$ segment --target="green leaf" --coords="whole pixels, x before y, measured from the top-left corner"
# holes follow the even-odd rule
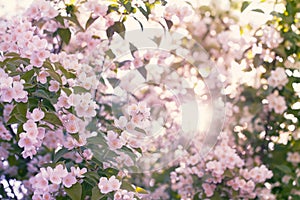
[[[96,156],[93,156],[92,161],[100,167],[104,166],[103,165],[103,163],[98,159],[94,157]]]
[[[13,52],[7,52],[9,53],[5,53],[4,56],[7,57],[17,57],[21,56],[17,53]]]
[[[134,151],[135,149],[138,153],[142,154],[142,149],[140,148],[134,148]]]
[[[39,97],[45,99],[51,99],[49,95],[49,93],[44,90],[40,89],[37,90],[33,93],[31,94],[35,96],[35,97]]]
[[[23,85],[25,90],[26,89],[30,89],[36,87],[36,85],[27,83],[25,83]]]
[[[42,167],[46,167],[45,168],[49,166],[49,167],[54,168],[59,165],[60,165],[60,164],[65,166],[65,161],[60,161],[56,163],[46,163],[42,164]]]
[[[43,120],[49,123],[54,125],[55,126],[61,126],[63,125],[61,121],[56,114],[48,112],[47,113],[46,111],[45,116]]]
[[[28,109],[27,104],[28,103],[17,103],[13,109],[11,113],[11,117],[9,119],[6,124],[12,124],[17,123],[24,122],[26,121],[27,107]]]
[[[62,87],[64,88],[60,88],[68,95],[66,96],[70,96],[72,93],[72,92],[69,88]]]
[[[114,35],[115,31],[117,33],[123,38],[125,37],[125,31],[126,29],[123,23],[121,22],[116,21],[115,23],[106,30],[107,36],[109,38],[110,38]]]
[[[71,14],[75,12],[76,10],[75,6],[73,4],[69,4],[67,5],[66,6],[66,10],[67,14]]]
[[[162,7],[163,5],[164,7],[167,3],[167,1],[165,0],[161,0]]]
[[[87,143],[93,145],[98,145],[96,146],[100,145],[106,147],[107,147],[107,144],[105,139],[102,133],[98,133],[98,135],[93,137],[87,138]]]
[[[63,157],[63,155],[69,152],[69,150],[65,148],[63,148],[61,149],[54,154],[53,158],[53,162],[55,163],[59,161],[59,159]]]
[[[242,3],[241,12],[243,12],[250,4],[250,2],[249,1],[245,1]]]
[[[72,137],[78,141],[79,141],[80,138],[79,137],[78,131],[77,133],[74,134],[73,132],[71,135]]]
[[[30,81],[33,76],[35,72],[34,73],[34,69],[32,69],[28,71],[21,76],[21,79],[25,80],[26,83],[30,82]]]
[[[292,171],[291,170],[288,166],[284,165],[276,165],[275,167],[281,171],[286,174],[291,174]]]
[[[212,200],[220,200],[221,198],[220,194],[216,191],[215,190],[214,195],[209,199]]]
[[[54,69],[52,65],[49,61],[44,61],[44,62],[43,66],[48,69],[52,71],[54,71]]]
[[[116,78],[109,78],[107,79],[113,88],[117,87],[120,83],[120,80]]]
[[[63,17],[59,14],[59,16],[58,14],[55,18],[57,22],[58,21],[62,26],[65,26]]]
[[[261,9],[254,9],[250,11],[252,11],[262,13],[263,13],[265,12]]]
[[[98,186],[95,186],[92,190],[92,195],[91,200],[98,200],[102,199],[105,195],[101,194],[99,189]]]
[[[27,104],[28,103],[18,103],[17,105],[16,103],[15,109],[17,109],[17,113],[22,115],[26,117],[27,111],[27,107],[28,109]],[[11,112],[14,113],[14,111]]]
[[[19,119],[18,121],[17,119],[13,114],[8,120],[6,123],[8,125],[19,123]]]
[[[109,39],[113,37],[111,36],[113,36],[115,31],[114,32],[114,28],[113,25],[109,27],[106,31],[107,36]]]
[[[73,73],[64,68],[62,65],[58,64],[56,64],[56,66],[63,74],[67,79],[71,79],[72,77],[72,79],[76,78],[76,74]]]
[[[138,7],[138,8],[142,14],[146,17],[147,21],[149,19],[149,15],[150,13],[142,7]]]
[[[129,12],[127,13],[131,13],[132,9],[132,6],[130,1],[127,1],[124,5],[125,9]]]
[[[54,71],[48,70],[47,71],[53,79],[60,83],[61,84],[62,84],[62,80],[60,75]]]
[[[297,140],[292,143],[292,147],[293,151],[300,151],[300,141],[298,140]]]
[[[23,132],[24,132],[23,126],[23,122],[22,124],[19,124],[17,130],[17,134],[19,134]]]
[[[79,22],[77,17],[73,12],[75,8],[72,4],[73,8],[72,7],[73,11],[69,14],[72,15],[70,17],[68,16],[63,18],[66,19],[76,24],[76,25],[81,29],[79,30],[84,32],[85,31],[83,27],[81,26],[80,22]]]
[[[82,191],[82,187],[80,183],[77,182],[77,183],[72,186],[73,187],[68,188],[64,187],[65,191],[69,197],[73,200],[81,200]]]
[[[137,69],[142,76],[146,79],[147,79],[147,69],[146,71],[145,66],[141,66],[143,67],[140,67]],[[143,132],[145,132],[144,130]]]
[[[92,25],[94,21],[95,21],[100,17],[97,17],[93,18],[92,15],[91,15],[86,23],[85,28],[86,31],[90,25],[91,26]]]
[[[10,155],[7,159],[10,166],[16,165],[18,163],[16,158],[15,155]]]
[[[53,102],[53,99],[43,99],[42,101],[41,101],[43,106],[49,111],[55,111],[55,107],[54,107],[52,102],[50,101],[52,100]]]
[[[69,28],[58,28],[57,32],[58,34],[61,38],[64,43],[69,44],[69,42],[71,38],[71,32]]]
[[[112,168],[106,168],[104,171],[104,172],[108,177],[118,174],[119,170]]]
[[[105,53],[110,59],[114,59],[116,57],[114,53],[113,53],[111,49],[107,50]]]
[[[121,187],[121,189],[128,190],[126,191],[131,191],[135,192],[135,188],[128,182],[127,181],[123,181]]]
[[[171,20],[165,19],[165,21],[169,30],[170,30],[173,25],[173,22]]]
[[[264,61],[260,58],[260,54],[256,54],[254,58],[253,63],[255,67],[259,67],[263,62]]]
[[[154,37],[153,37],[152,41],[156,43],[158,47],[160,45],[162,38],[157,36],[156,36]]]
[[[49,126],[45,124],[39,124],[39,127],[42,127],[49,130],[54,131],[54,129]]]
[[[26,116],[20,114],[16,114],[15,116],[16,118],[19,122],[23,122],[23,124],[26,120],[27,122],[27,120]]]
[[[98,181],[99,181],[100,177],[97,172],[93,171],[88,171],[90,172],[86,172],[84,175],[84,177],[90,179],[93,183],[97,185]]]
[[[193,200],[202,200],[199,198],[200,194],[199,196],[200,192],[198,192],[194,195]]]
[[[109,5],[107,13],[108,14],[114,11],[117,12],[118,12],[119,8],[119,5],[115,4],[110,4],[112,5]]]
[[[132,44],[133,43],[129,43],[130,47],[130,50],[133,57],[134,57],[134,52],[138,51],[137,47]]]
[[[88,92],[90,91],[80,86],[74,86],[72,87],[75,94],[79,94]]]
[[[38,106],[39,101],[40,100],[33,95],[32,94],[29,98],[28,96],[29,109],[32,110],[35,108],[36,108],[37,104]]]

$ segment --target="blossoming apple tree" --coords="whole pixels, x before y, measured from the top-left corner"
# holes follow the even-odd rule
[[[223,1],[213,0],[202,3],[197,1],[180,2],[159,0],[136,1],[118,0],[105,1],[87,0],[81,1],[35,0],[25,12],[10,19],[0,19],[0,193],[1,199],[90,199],[94,200],[107,199],[196,199],[297,199],[300,194],[300,139],[300,113],[299,16],[300,4],[296,0],[274,1]],[[137,30],[132,30],[132,24],[137,25]]]

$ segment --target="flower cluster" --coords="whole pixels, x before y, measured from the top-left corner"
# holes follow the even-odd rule
[[[95,101],[92,100],[92,97],[90,93],[86,93],[84,94],[71,94],[68,98],[68,104],[74,107],[75,110],[78,117],[93,117],[97,114],[96,113],[95,109],[98,108],[98,107]]]
[[[25,91],[24,90],[24,85],[22,85],[26,82],[18,77],[10,77],[1,67],[0,69],[0,77],[1,81],[0,86],[0,97],[2,102],[12,102],[12,100],[14,100],[18,102],[26,102],[28,97],[27,98],[28,93]]]
[[[106,177],[101,177],[99,181],[98,186],[101,192],[101,193],[106,194],[110,192],[119,190],[121,185],[121,183],[118,179],[117,180],[115,176],[111,176],[108,180]]]
[[[39,127],[38,127],[36,122],[35,121],[35,120],[43,118],[43,113],[42,111],[34,110],[32,114],[33,118],[33,119],[26,120],[28,121],[22,125],[25,132],[20,133],[20,139],[18,143],[18,144],[21,148],[25,148],[22,154],[24,158],[30,157],[31,159],[37,152],[37,148],[41,146],[45,135],[45,128]]]
[[[77,178],[82,178],[85,176],[82,174],[86,173],[87,169],[85,168],[80,169],[79,167],[71,167],[71,171],[69,173],[68,171],[66,167],[65,168],[62,164],[58,164],[54,169],[50,167],[44,168],[40,168],[41,172],[36,175],[29,180],[31,184],[34,191],[33,197],[31,198],[36,199],[52,199],[52,198],[51,194],[57,192],[59,189],[59,185],[62,183],[64,187],[69,188],[76,183],[77,183]]]
[[[10,133],[3,124],[3,123],[0,122],[0,139],[2,140],[6,140],[8,141],[12,139],[12,135]]]
[[[277,87],[281,89],[286,83],[287,85],[288,80],[287,76],[283,68],[276,68],[276,69],[271,71],[271,75],[268,79],[268,84],[273,87]]]
[[[118,190],[114,195],[114,200],[137,200],[137,198],[135,198],[135,194],[134,192],[130,192],[126,190]]]
[[[268,96],[267,97],[268,103],[268,107],[270,111],[274,110],[275,113],[282,114],[287,108],[286,103],[284,97],[279,95],[278,92],[279,91],[276,91],[274,92]]]

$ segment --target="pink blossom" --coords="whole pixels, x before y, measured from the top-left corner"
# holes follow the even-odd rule
[[[202,184],[202,188],[203,188],[205,193],[207,197],[209,197],[213,196],[215,188],[216,188],[216,186],[212,184],[204,183]]]
[[[57,106],[62,107],[64,107],[68,109],[69,107],[70,109],[70,104],[68,103],[68,99],[65,95],[61,95],[58,99]]]
[[[288,152],[287,155],[287,161],[293,163],[293,164],[297,164],[300,163],[300,154],[297,152]]]
[[[121,116],[118,120],[116,118],[115,121],[116,126],[120,127],[118,128],[124,129],[127,124],[127,122],[128,122],[126,117],[125,116]]]
[[[37,52],[37,56],[38,56],[40,60],[45,61],[45,59],[49,57],[50,55],[49,51],[44,50],[40,50]]]
[[[1,100],[4,102],[11,102],[13,99],[15,95],[15,93],[13,89],[11,88],[6,88],[8,89],[3,89],[2,91]]]
[[[38,174],[34,177],[30,179],[30,181],[34,188],[45,189],[48,187],[48,182],[40,173]]]
[[[66,176],[67,176],[68,173],[66,168],[61,164],[58,165],[54,168],[53,173],[54,173],[60,177],[62,178]]]
[[[274,112],[278,114],[282,114],[287,108],[286,103],[284,97],[280,96],[278,92],[279,91],[276,91],[274,92],[268,96],[267,97],[269,110],[274,110]]]
[[[32,44],[33,44],[36,50],[43,50],[47,47],[48,43],[47,45],[47,40],[45,39],[41,39],[37,36],[33,36],[32,40]]]
[[[34,156],[37,152],[35,147],[33,146],[31,147],[26,147],[22,153],[23,158],[31,157],[30,158],[31,160],[33,158],[33,154]]]
[[[117,178],[116,180],[115,176],[113,176],[109,178],[109,182],[112,190],[115,191],[119,190],[121,185],[121,183]]]
[[[62,180],[63,179],[59,176],[60,175],[53,172],[49,175],[49,179],[52,183],[56,184],[60,184]]]
[[[72,133],[76,133],[80,130],[79,129],[77,122],[67,122],[66,124],[65,122],[65,127],[67,131],[67,132]]]
[[[37,108],[36,108],[32,111],[31,116],[31,117],[35,122],[39,121],[43,119],[45,115],[43,111]]]
[[[30,64],[32,64],[34,66],[38,67],[42,67],[43,63],[43,60],[39,58],[40,57],[36,54],[34,52],[31,56],[30,60]]]
[[[54,80],[50,80],[50,82],[49,91],[53,92],[57,92],[59,89],[60,84],[56,81]]]
[[[47,79],[48,73],[44,71],[41,71],[37,77],[37,81],[38,81],[43,84],[47,83]]]
[[[105,16],[107,12],[108,8],[108,6],[106,5],[100,5],[98,4],[94,6],[94,14],[102,16]]]
[[[251,180],[249,180],[246,184],[244,188],[244,190],[250,193],[251,192],[255,189],[255,183]]]
[[[87,160],[91,160],[93,156],[93,154],[91,150],[89,149],[85,149],[83,152],[83,157]]]
[[[74,184],[77,182],[76,177],[70,173],[68,175],[63,178],[63,185],[68,188],[69,188]]]
[[[283,40],[283,38],[281,38],[279,31],[278,31],[272,26],[267,26],[263,28],[263,33],[261,39],[269,48],[275,48],[279,46],[279,45]]]
[[[31,138],[30,138],[26,136],[22,136],[19,141],[18,144],[19,146],[23,148],[23,147],[26,148],[30,148],[32,147],[34,143]]]
[[[271,75],[268,79],[268,84],[273,87],[279,87],[279,89],[283,88],[281,87],[288,83],[288,78],[283,68],[279,67],[275,68],[277,69],[271,71]]]
[[[137,114],[139,112],[138,107],[136,104],[130,104],[132,105],[128,106],[128,114],[133,115]]]
[[[23,125],[23,129],[26,131],[30,131],[32,129],[37,129],[37,125],[33,119],[30,119],[26,121]]]
[[[34,141],[38,140],[37,139],[38,131],[38,129],[31,129],[26,132],[26,136],[27,136],[33,140]]]
[[[71,170],[72,175],[73,175],[80,178],[85,177],[83,176],[87,171],[87,169],[85,168],[80,169],[79,167],[73,167],[72,165]]]
[[[50,193],[44,193],[43,196],[43,200],[52,200],[53,199]]]
[[[28,94],[25,90],[24,92],[24,87],[22,82],[16,81],[13,82],[13,87],[14,93],[13,91],[14,97],[14,99],[22,99],[28,96],[26,95]]]
[[[106,194],[112,191],[116,191],[120,189],[121,183],[118,179],[115,178],[115,176],[113,176],[108,179],[106,177],[102,177],[100,178],[98,186],[101,192],[101,193]]]
[[[100,189],[101,193],[106,194],[112,191],[111,187],[107,178],[105,177],[101,177],[98,184],[98,188]]]
[[[109,147],[113,150],[120,149],[124,144],[121,139],[119,139],[117,134],[116,133],[112,131],[108,131],[107,134],[107,139]]]

